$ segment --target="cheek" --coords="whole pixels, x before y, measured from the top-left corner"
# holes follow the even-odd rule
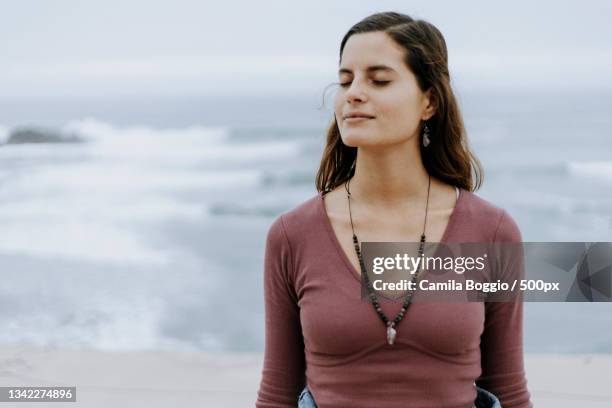
[[[339,125],[342,121],[341,116],[342,118],[343,102],[343,97],[340,92],[339,90],[335,95],[333,101],[334,114],[336,115],[337,121]]]
[[[420,113],[416,104],[412,98],[407,98],[405,94],[394,98],[388,98],[381,102],[379,113],[381,117],[380,125],[385,127],[394,129],[403,134],[406,132],[412,133],[419,123]]]

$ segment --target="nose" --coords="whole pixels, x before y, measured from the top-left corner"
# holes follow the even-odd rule
[[[345,97],[347,102],[352,103],[359,102],[363,102],[367,100],[367,96],[364,91],[362,87],[357,80],[353,80],[350,85],[346,92]]]

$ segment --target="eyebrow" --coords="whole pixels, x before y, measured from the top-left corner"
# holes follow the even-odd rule
[[[367,67],[366,71],[368,72],[379,71],[395,71],[395,70],[388,66],[384,65],[375,65]],[[342,68],[337,72],[340,74],[346,73],[347,74],[352,74],[351,70],[346,68]]]

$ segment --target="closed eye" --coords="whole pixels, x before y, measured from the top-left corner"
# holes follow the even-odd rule
[[[384,86],[391,82],[392,81],[386,81],[376,80],[371,81],[377,86]],[[349,80],[348,82],[340,83],[338,84],[342,87],[346,87],[350,85],[351,83]]]

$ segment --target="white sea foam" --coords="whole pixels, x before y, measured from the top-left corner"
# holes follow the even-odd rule
[[[42,347],[60,347],[66,349],[89,349],[107,351],[133,351],[152,350],[197,351],[196,347],[188,343],[163,336],[159,332],[159,319],[164,310],[164,302],[160,299],[142,294],[128,298],[118,298],[110,299],[99,294],[75,299],[60,306],[56,305],[56,312],[50,315],[42,310],[32,310],[25,320],[22,315],[17,319],[7,317],[2,323],[7,329],[0,334],[0,342],[4,344],[15,344]]]
[[[63,196],[51,196],[44,199],[33,199],[26,201],[13,201],[0,203],[0,219],[4,222],[12,222],[34,220],[43,223],[50,219],[56,219],[69,218],[74,221],[81,220],[85,222],[90,219],[95,218],[99,221],[116,222],[153,222],[173,218],[197,219],[206,215],[206,206],[199,204],[191,204],[167,197],[152,195],[145,196],[135,200],[129,196],[105,197],[100,197],[93,194],[85,194],[79,197],[70,198]]]
[[[182,143],[186,143],[192,145],[196,144],[219,143],[227,139],[227,129],[224,127],[210,127],[194,126],[186,128],[173,128],[159,129],[143,126],[133,126],[122,128],[116,127],[109,123],[98,120],[94,118],[86,118],[86,119],[70,121],[61,129],[67,133],[75,132],[91,140],[95,140],[103,142],[115,142],[123,147],[132,148],[136,148],[152,144],[161,141]]]
[[[88,219],[71,219],[69,214],[62,219],[46,217],[43,221],[32,217],[14,220],[2,219],[2,233],[0,237],[0,253],[27,255],[52,259],[63,258],[126,265],[165,265],[169,263],[171,258],[170,254],[158,249],[148,246],[139,234],[124,227],[92,218]]]
[[[295,143],[244,144],[228,145],[226,128],[157,129],[144,127],[119,128],[93,119],[69,122],[61,131],[65,133],[75,132],[87,139],[88,143],[66,144],[20,144],[0,147],[0,158],[16,160],[19,166],[3,168],[0,172],[0,219],[3,233],[0,239],[0,252],[42,257],[118,263],[159,265],[171,262],[171,254],[158,250],[148,242],[146,230],[167,221],[179,219],[194,223],[204,222],[209,215],[206,195],[228,190],[257,187],[262,181],[262,171],[249,167],[232,166],[221,169],[216,165],[198,166],[194,164],[215,160],[223,162],[256,156],[269,157],[285,154]],[[184,194],[196,194],[199,199],[186,199]]]
[[[210,128],[197,126],[183,129],[157,129],[141,126],[136,126],[120,128],[94,119],[86,119],[68,123],[62,130],[67,133],[75,132],[93,143],[86,146],[89,156],[95,158],[110,158],[117,160],[142,161],[184,166],[195,163],[218,162],[238,162],[268,160],[272,158],[295,157],[299,152],[299,144],[295,141],[284,141],[263,142],[255,140],[251,143],[228,143],[228,130],[223,127]]]
[[[274,158],[289,158],[298,153],[299,141],[259,143],[254,137],[253,142],[229,143],[226,128],[193,127],[182,129],[157,129],[143,126],[121,127],[93,119],[68,122],[62,129],[63,134],[76,133],[86,139],[86,143],[64,144],[24,144],[1,146],[0,158],[16,160],[21,166],[4,168],[0,193],[0,218],[3,222],[3,236],[0,240],[0,251],[41,257],[81,259],[90,261],[162,264],[170,261],[168,255],[150,247],[142,230],[143,223],[156,224],[175,219],[202,222],[209,216],[206,194],[256,187],[263,183],[263,171],[245,164],[255,161],[268,161]],[[188,193],[198,194],[199,200],[180,198]]]
[[[262,176],[260,172],[252,170],[204,171],[160,168],[151,163],[150,167],[140,166],[130,163],[115,163],[97,162],[84,162],[73,164],[40,166],[30,170],[30,174],[21,174],[8,181],[5,189],[11,188],[14,193],[45,194],[62,192],[87,193],[118,193],[122,192],[134,194],[146,191],[161,192],[166,191],[173,192],[189,189],[201,189],[225,186],[229,188],[234,187],[256,186],[261,180]]]

